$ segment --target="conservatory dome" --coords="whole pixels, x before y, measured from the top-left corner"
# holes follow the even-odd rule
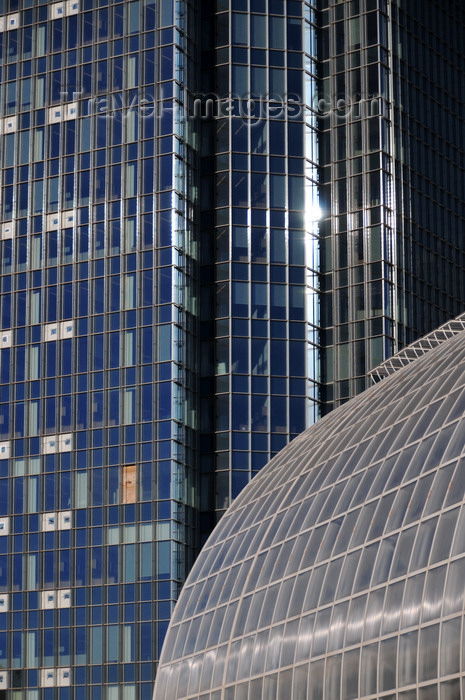
[[[458,700],[465,697],[464,595],[465,585],[465,332],[461,331],[427,344],[386,371],[390,376],[318,422],[282,450],[241,493],[219,523],[201,553],[179,598],[163,649],[153,700],[349,700],[375,698],[406,700]]]

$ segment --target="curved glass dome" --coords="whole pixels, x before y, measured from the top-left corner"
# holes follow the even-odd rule
[[[357,698],[385,698],[403,700],[458,700],[465,697],[464,595],[465,586],[465,331],[445,342],[318,422],[287,446],[243,491],[222,519],[200,555],[180,596],[163,650],[154,696],[155,700],[353,700]]]

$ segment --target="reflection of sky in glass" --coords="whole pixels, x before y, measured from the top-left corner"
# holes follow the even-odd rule
[[[421,682],[432,697],[454,700],[460,697],[460,672],[461,630],[465,573],[465,455],[465,419],[463,415],[465,392],[465,335],[461,333],[320,421],[285,448],[241,494],[218,525],[197,562],[184,589],[167,637],[156,689],[156,700],[197,699],[205,692],[226,689],[227,700],[243,698],[354,698],[398,690]]]

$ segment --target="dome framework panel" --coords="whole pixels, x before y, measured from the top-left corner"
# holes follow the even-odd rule
[[[282,450],[240,494],[209,538],[184,587],[167,634],[155,688],[154,700],[323,700],[367,698],[457,700],[464,697],[465,651],[464,641],[465,544],[465,332],[453,336],[314,425]]]

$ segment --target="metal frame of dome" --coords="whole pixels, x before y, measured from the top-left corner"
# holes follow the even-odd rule
[[[283,449],[240,494],[213,532],[185,584],[168,631],[154,693],[155,700],[347,700],[383,698],[393,700],[457,700],[465,698],[465,333],[455,332],[420,357],[321,420]]]
[[[443,324],[443,325],[404,348],[394,355],[386,360],[368,373],[374,383],[392,374],[410,363],[457,334],[465,330],[465,313]]]

